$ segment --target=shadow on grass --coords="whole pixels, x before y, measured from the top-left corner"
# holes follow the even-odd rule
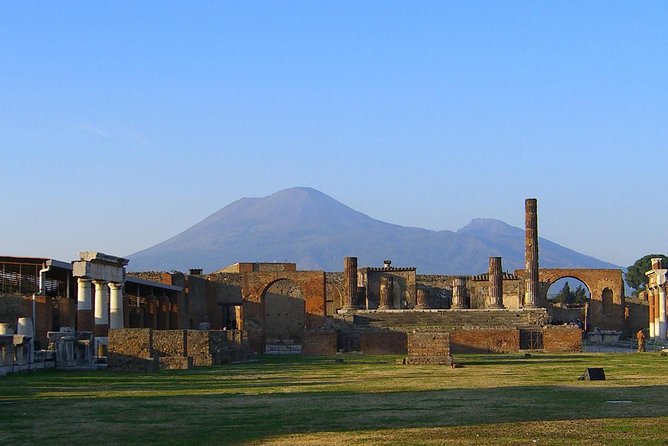
[[[612,365],[618,358],[587,355],[537,355],[527,358],[521,355],[463,355],[457,358],[468,368],[454,370],[438,366],[420,367],[397,366],[390,358],[346,357],[343,364],[335,363],[333,358],[264,358],[257,363],[183,372],[163,372],[156,374],[116,374],[109,372],[49,372],[7,377],[0,381],[0,439],[19,444],[82,444],[93,438],[105,438],[116,444],[239,444],[295,433],[340,432],[354,430],[395,429],[484,424],[526,421],[574,420],[655,416],[668,416],[663,395],[668,394],[668,385],[640,386],[643,380],[625,377],[607,382],[578,382],[574,370],[583,370],[583,366],[597,360]],[[492,366],[501,365],[504,373],[535,372],[540,380],[539,384],[501,385],[478,365]],[[622,359],[618,370],[634,371],[643,367],[664,376],[667,363],[648,356]],[[551,370],[560,366],[560,381],[554,383]],[[470,376],[480,381],[479,387],[466,387]],[[453,380],[452,388],[444,388],[443,380]],[[352,379],[358,380],[356,388],[349,385]],[[47,424],[49,429],[35,428]],[[10,400],[11,411],[5,409]]]

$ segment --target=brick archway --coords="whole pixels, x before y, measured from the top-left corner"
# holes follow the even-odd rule
[[[263,324],[264,318],[262,298],[266,291],[275,283],[281,280],[289,280],[301,289],[305,303],[304,325],[305,329],[316,329],[323,326],[326,313],[326,280],[324,271],[282,271],[280,272],[260,272],[244,273],[241,278],[243,305],[243,315],[241,326],[247,333],[250,346],[254,351],[262,351],[263,345]]]
[[[621,330],[625,329],[624,312],[625,301],[624,290],[624,283],[621,269],[568,269],[557,268],[553,269],[539,269],[539,280],[541,284],[541,289],[546,294],[550,285],[562,278],[574,278],[583,282],[589,290],[591,295],[589,307],[589,316],[590,326],[608,330]]]

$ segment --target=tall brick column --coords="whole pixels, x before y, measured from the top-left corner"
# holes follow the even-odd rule
[[[466,289],[466,279],[463,277],[457,277],[453,279],[453,283],[452,287],[453,291],[452,309],[463,309],[468,308],[465,301]]]
[[[380,279],[380,289],[379,298],[380,300],[379,305],[379,309],[390,309],[390,301],[392,282],[391,278],[387,276],[383,275]]]
[[[502,257],[489,257],[489,299],[488,308],[498,309],[503,308],[503,284],[502,261]]]
[[[535,308],[537,304],[539,281],[538,239],[537,214],[537,199],[530,198],[525,200],[525,259],[526,281],[526,289],[525,293],[524,306],[528,308]]]
[[[348,310],[358,308],[357,297],[357,257],[344,257],[344,264],[343,287],[344,288],[343,303],[342,308]]]
[[[648,320],[649,334],[649,338],[653,338],[656,336],[655,329],[655,299],[654,290],[648,286],[646,290],[647,299],[649,304],[649,315]]]

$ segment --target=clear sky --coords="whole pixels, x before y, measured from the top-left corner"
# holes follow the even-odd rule
[[[539,235],[578,251],[625,266],[649,252],[668,253],[668,207],[664,201],[668,155],[668,1],[451,2],[291,1],[140,2],[3,2],[0,6],[0,254],[50,257],[71,261],[81,249],[126,255],[166,240],[240,197],[264,196],[291,186],[311,186],[374,218],[407,226],[455,230],[477,217],[496,218],[523,228],[525,197],[539,198]]]

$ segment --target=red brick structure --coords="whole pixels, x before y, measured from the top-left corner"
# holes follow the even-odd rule
[[[265,302],[265,295],[267,291],[274,283],[284,280],[290,281],[297,285],[302,291],[304,300],[304,316],[297,315],[293,317],[303,317],[303,321],[295,321],[301,323],[304,329],[319,329],[324,325],[326,314],[326,294],[325,273],[321,271],[304,271],[296,272],[285,271],[283,272],[261,272],[241,274],[241,287],[243,298],[243,315],[239,326],[248,333],[249,344],[254,351],[262,351],[265,340],[264,328],[266,323]]]
[[[539,281],[541,285],[542,295],[546,295],[551,284],[562,278],[574,278],[584,282],[591,294],[588,313],[588,323],[590,327],[597,327],[603,330],[616,330],[621,331],[625,329],[624,306],[625,308],[624,282],[621,269],[567,269],[539,269]]]

